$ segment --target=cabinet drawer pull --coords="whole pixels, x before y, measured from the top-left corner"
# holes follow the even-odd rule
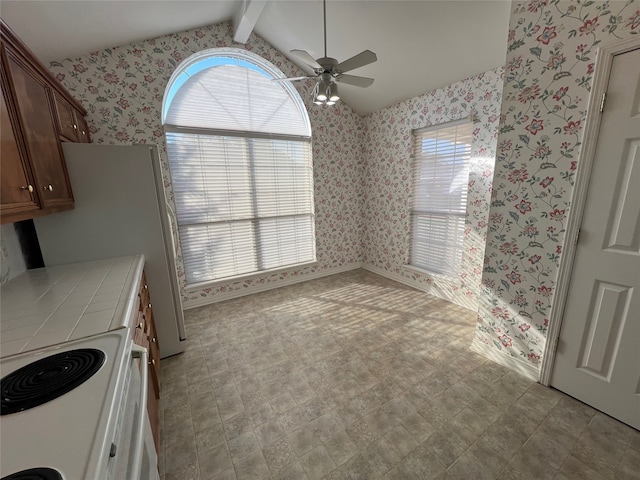
[[[45,191],[49,191],[52,192],[53,190],[53,186],[50,184],[46,186],[43,186],[43,190]]]
[[[34,190],[33,186],[29,184],[30,185],[25,186],[21,186],[19,190],[33,192]]]

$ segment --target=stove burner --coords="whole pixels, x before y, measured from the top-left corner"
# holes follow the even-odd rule
[[[0,416],[23,411],[41,405],[63,395],[83,383],[96,373],[104,363],[106,356],[102,351],[95,349],[78,349],[59,353],[43,358],[20,368],[0,380],[1,397],[0,408]]]
[[[31,468],[33,469],[24,470],[10,475],[2,478],[1,480],[63,480],[62,475],[57,471],[50,468]]]

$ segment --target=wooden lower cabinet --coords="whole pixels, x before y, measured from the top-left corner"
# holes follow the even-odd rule
[[[142,278],[138,293],[138,314],[134,325],[132,325],[132,334],[134,343],[144,347],[148,350],[148,364],[143,367],[148,369],[148,390],[147,409],[156,448],[159,453],[160,430],[159,432],[160,418],[160,353],[152,307],[150,294],[146,280],[146,274],[143,272]]]

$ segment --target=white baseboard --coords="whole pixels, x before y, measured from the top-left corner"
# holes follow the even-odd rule
[[[355,263],[338,267],[322,270],[285,279],[273,281],[265,284],[261,284],[241,289],[221,293],[183,302],[183,309],[186,310],[208,305],[219,302],[253,294],[303,282],[348,271],[363,267],[361,263]]]
[[[450,296],[442,295],[438,295],[436,291],[431,287],[415,281],[403,276],[403,275],[391,272],[369,264],[363,264],[361,268],[411,287],[434,296],[463,307],[477,313],[477,307],[463,304]]]
[[[391,272],[369,264],[364,264],[360,267],[371,272],[385,277],[398,282],[414,288],[418,290],[423,291],[428,293],[424,286],[410,280],[406,278],[399,274]]]
[[[534,381],[539,381],[540,373],[538,369],[519,358],[504,354],[497,350],[489,347],[474,339],[470,347],[471,350],[487,358],[492,361],[518,373]]]

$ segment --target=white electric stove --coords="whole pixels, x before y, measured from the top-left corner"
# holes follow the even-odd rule
[[[123,479],[157,478],[153,440],[149,445],[150,429],[146,414],[147,368],[139,369],[140,358],[146,368],[146,351],[134,345],[128,329],[121,329],[102,334],[0,359],[0,387],[2,391],[0,410],[0,479],[39,478],[57,480]],[[29,477],[25,474],[36,472],[41,477]]]

